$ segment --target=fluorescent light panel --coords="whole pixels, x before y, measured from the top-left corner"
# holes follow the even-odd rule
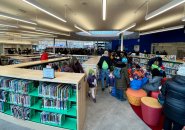
[[[59,20],[63,22],[68,22],[62,18],[61,18],[58,16],[48,11],[46,11],[48,10],[43,8],[43,6],[42,8],[40,4],[33,0],[21,0],[32,6],[47,14],[53,17],[58,19]]]
[[[133,24],[127,28],[122,30],[118,33],[116,34],[118,35],[132,28],[136,26],[136,23]]]
[[[174,0],[172,1],[158,9],[152,12],[145,16],[145,20],[148,20],[157,16],[175,7],[179,5],[184,3],[185,1],[185,0]]]
[[[76,25],[74,25],[74,27],[83,32],[87,33],[87,34],[91,35],[91,32],[90,34],[87,30],[86,32],[85,30],[81,28]]]
[[[102,8],[103,18],[104,22],[106,19],[107,7],[107,0],[102,0]]]
[[[18,18],[18,17],[8,14],[4,13],[0,13],[0,16],[3,17],[15,20],[27,23],[35,25],[37,25],[37,23],[30,21]]]
[[[37,29],[36,30],[36,31],[41,32],[49,33],[50,34],[55,34],[60,35],[71,36],[68,34],[60,33],[47,30]]]
[[[185,21],[185,15],[182,19],[182,21]]]
[[[7,27],[18,28],[17,26],[10,25],[4,24],[0,24],[0,27]]]
[[[176,26],[162,29],[152,31],[141,33],[139,34],[142,35],[153,34],[154,33],[163,32],[172,30],[176,30],[179,29],[184,28],[184,25],[178,25],[180,26]]]

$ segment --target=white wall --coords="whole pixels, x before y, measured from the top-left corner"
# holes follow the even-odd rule
[[[153,43],[152,45],[152,49],[150,50],[153,50],[154,45],[155,47],[155,51],[154,49],[155,53],[157,51],[161,51],[165,50],[169,55],[177,55],[178,53],[178,51],[182,51],[183,53],[183,50],[185,54],[185,43],[184,42],[182,43]]]

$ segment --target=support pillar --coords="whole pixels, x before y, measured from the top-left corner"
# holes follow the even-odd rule
[[[122,32],[121,37],[121,51],[123,51],[123,44],[124,46],[123,42],[124,34]]]

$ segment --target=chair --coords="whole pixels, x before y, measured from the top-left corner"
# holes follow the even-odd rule
[[[126,93],[129,103],[135,106],[140,106],[141,104],[141,99],[142,97],[146,97],[147,95],[147,93],[143,90],[142,89],[138,90],[133,90],[130,88],[128,88],[126,92]]]
[[[141,107],[143,119],[148,125],[155,126],[158,124],[161,114],[162,110],[162,107],[157,100],[157,99],[150,97],[143,97],[141,100]]]

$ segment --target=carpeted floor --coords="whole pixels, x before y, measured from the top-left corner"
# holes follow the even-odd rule
[[[163,126],[164,119],[164,115],[161,115],[161,117],[158,125],[156,126],[151,126],[147,124],[152,130],[162,130]],[[134,106],[130,104],[132,108],[134,111],[138,116],[139,117],[142,119],[142,114],[140,105],[138,108],[138,106]],[[143,122],[144,122],[144,121],[143,120]]]

